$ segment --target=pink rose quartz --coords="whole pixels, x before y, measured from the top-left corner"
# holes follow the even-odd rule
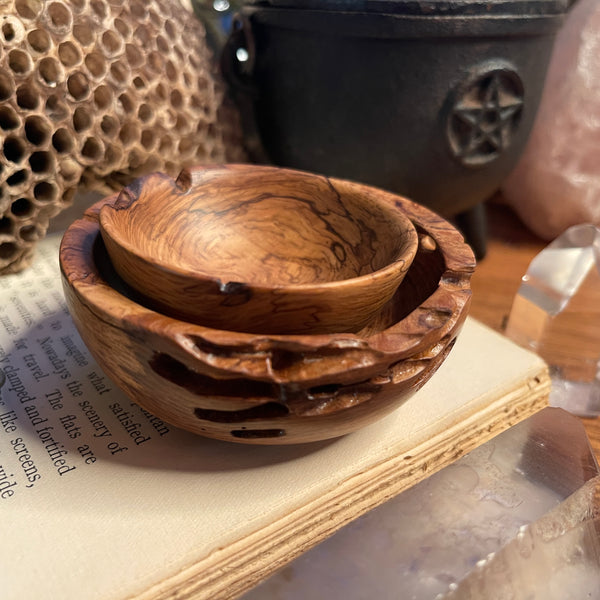
[[[552,239],[572,225],[586,222],[600,225],[600,2],[596,0],[580,0],[573,7],[557,38],[539,111],[528,145],[516,168],[502,186],[503,195],[527,225],[542,238]]]

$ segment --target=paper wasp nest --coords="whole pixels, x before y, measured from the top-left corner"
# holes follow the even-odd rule
[[[216,77],[206,43],[202,24],[176,0],[4,0],[0,22],[0,273],[14,272],[26,266],[38,239],[44,236],[50,218],[71,202],[76,189],[108,191],[143,173],[161,169],[174,176],[184,165],[244,160],[236,114],[226,104],[221,83]]]

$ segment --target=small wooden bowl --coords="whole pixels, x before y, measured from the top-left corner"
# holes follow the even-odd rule
[[[147,304],[178,319],[227,330],[282,334],[358,332],[372,320],[395,293],[414,257],[417,247],[417,235],[413,225],[387,192],[298,171],[248,165],[232,165],[184,170],[176,181],[160,173],[143,177],[124,189],[113,204],[106,203],[100,211],[100,229],[109,255],[119,276],[145,297]]]
[[[144,306],[142,299],[118,277],[111,264],[99,232],[98,215],[103,204],[115,202],[114,196],[93,207],[65,233],[60,252],[62,277],[68,306],[82,337],[101,367],[133,400],[168,423],[208,437],[254,444],[287,444],[320,440],[343,435],[381,418],[407,399],[431,377],[449,352],[466,317],[470,301],[469,280],[475,264],[473,254],[453,227],[426,209],[400,197],[395,200],[415,225],[420,241],[416,257],[397,293],[368,327],[356,334],[298,335],[267,335],[216,330],[164,316]]]

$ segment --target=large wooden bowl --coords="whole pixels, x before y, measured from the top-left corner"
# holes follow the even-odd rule
[[[64,288],[71,314],[87,346],[106,373],[136,402],[169,423],[208,437],[257,444],[281,444],[313,441],[339,436],[357,429],[384,416],[409,397],[429,379],[449,352],[467,314],[470,298],[469,280],[474,267],[474,257],[456,230],[428,210],[400,197],[395,199],[415,225],[420,240],[417,254],[398,291],[369,326],[356,334],[300,335],[267,335],[217,330],[181,321],[151,310],[114,272],[99,232],[98,215],[103,203],[113,203],[117,197],[111,197],[92,208],[65,233],[60,254]]]
[[[369,323],[394,294],[413,259],[417,248],[417,234],[412,224],[389,193],[343,181],[334,182],[322,176],[290,170],[249,165],[199,167],[182,172],[176,181],[160,173],[143,177],[124,189],[113,203],[106,203],[100,211],[100,227],[107,250],[118,275],[146,298],[147,304],[176,318],[221,329],[265,333],[323,333],[356,332]]]

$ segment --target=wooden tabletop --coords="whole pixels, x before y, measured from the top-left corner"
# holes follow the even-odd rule
[[[488,237],[487,256],[480,260],[472,280],[473,300],[471,315],[495,330],[502,332],[521,279],[533,257],[544,248],[547,242],[538,238],[527,229],[509,209],[493,202],[487,208],[489,233]],[[582,420],[597,458],[600,459],[600,419],[590,419],[586,418]]]

